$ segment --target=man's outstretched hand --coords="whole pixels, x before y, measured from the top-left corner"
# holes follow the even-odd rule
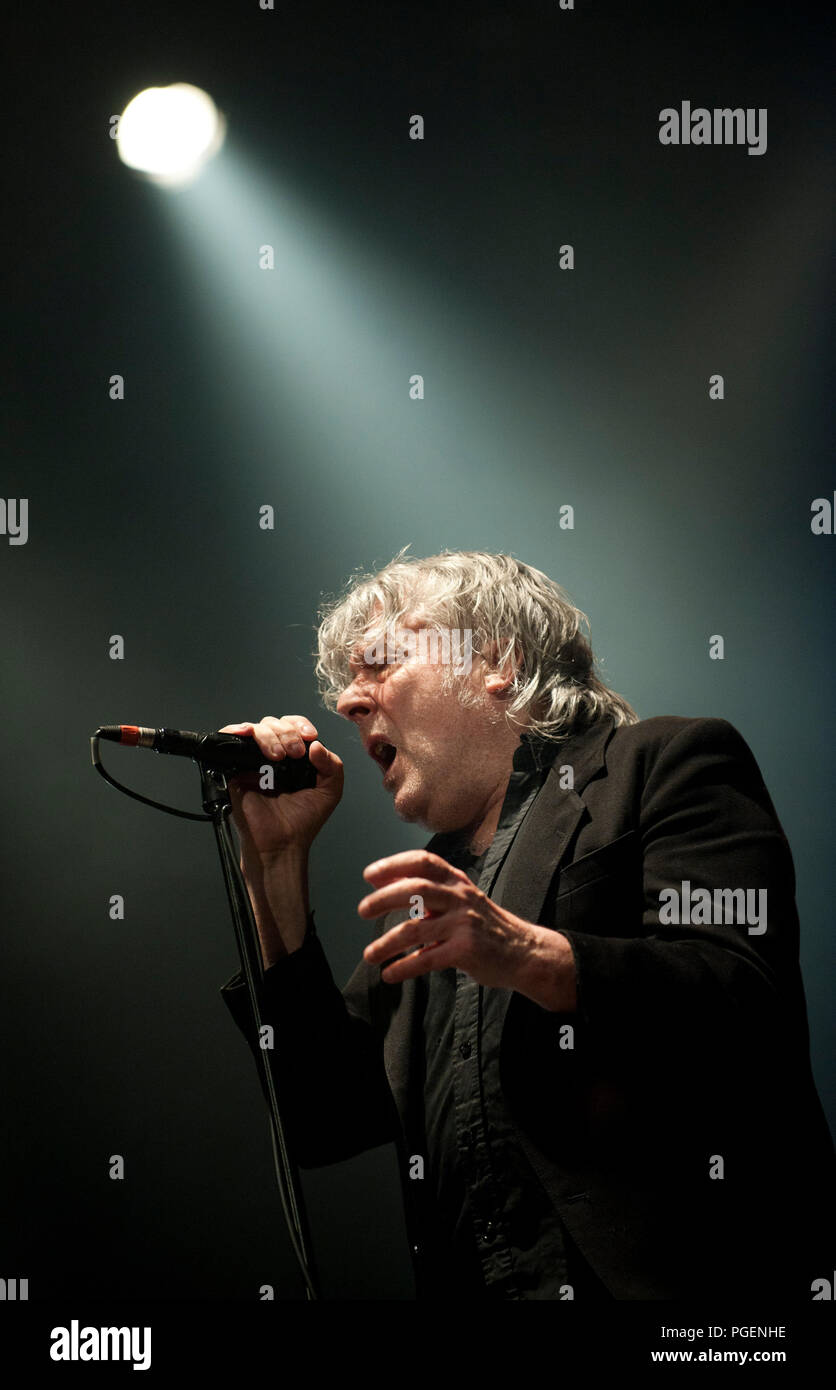
[[[381,964],[404,952],[411,953],[382,969],[381,979],[390,985],[440,969],[457,967],[484,986],[509,988],[529,997],[548,1011],[571,1012],[576,1009],[575,966],[569,939],[550,929],[525,921],[497,904],[474,885],[467,875],[427,849],[402,852],[367,865],[363,876],[375,889],[358,903],[359,916],[373,919],[400,908],[408,910],[411,916],[365,947],[364,958],[371,963]]]

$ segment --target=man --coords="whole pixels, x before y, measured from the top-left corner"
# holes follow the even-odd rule
[[[356,726],[400,817],[436,832],[426,849],[380,858],[364,870],[370,889],[357,908],[378,930],[343,992],[333,981],[310,911],[306,868],[309,846],[342,797],[343,767],[306,717],[288,716],[226,726],[256,738],[266,757],[301,756],[307,743],[318,785],[290,796],[264,797],[244,778],[233,785],[233,809],[263,954],[266,1021],[276,1029],[272,1063],[293,1150],[302,1168],[329,1164],[390,1140],[396,1143],[418,1298],[574,1299],[812,1298],[812,1283],[832,1271],[833,1146],[812,1081],[790,852],[753,755],[726,720],[666,717],[643,720],[597,677],[581,614],[547,576],[507,556],[449,551],[425,560],[400,557],[324,610],[317,670],[325,699]],[[221,991],[253,1050],[257,1049],[240,974]]]

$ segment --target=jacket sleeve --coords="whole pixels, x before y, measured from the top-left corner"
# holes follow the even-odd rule
[[[630,1268],[649,1291],[641,1297],[694,1297],[708,1289],[809,1298],[811,1280],[832,1268],[834,1150],[813,1081],[798,951],[798,924],[792,855],[754,757],[740,734],[727,721],[700,719],[643,740],[637,732],[625,794],[637,846],[616,853],[614,869],[576,890],[584,904],[563,908],[576,967],[577,1014],[546,1016],[576,1026],[574,1050],[549,1047],[548,1022],[529,1010],[538,1032],[522,1035],[529,1047],[514,1077],[516,1110],[527,1154],[591,1264],[627,1282]],[[741,921],[739,912],[715,911],[714,889],[765,892],[763,922]],[[680,907],[701,888],[710,890],[711,913],[660,911],[664,890],[675,890]]]
[[[798,921],[794,898],[795,880],[790,850],[753,755],[739,733],[724,719],[698,719],[683,728],[654,753],[647,749],[648,768],[641,785],[638,821],[642,860],[642,923],[603,922],[590,932],[566,930],[575,958],[579,1022],[596,1048],[608,1056],[653,1065],[660,1057],[705,1064],[711,1056],[727,1056],[730,1042],[756,1057],[766,1037],[781,1029],[788,1007],[794,1014],[803,997],[798,964]],[[714,889],[753,889],[748,902],[765,907],[765,919],[757,924],[742,920],[740,895],[734,910],[716,911]],[[681,908],[685,893],[710,890],[712,909],[708,922],[700,921],[693,898],[688,920],[675,920],[661,894],[674,889]]]
[[[263,1022],[273,1029],[273,1048],[266,1048],[290,1149],[301,1168],[313,1168],[333,1163],[396,1138],[397,1115],[383,1066],[383,1031],[374,1025],[371,999],[372,971],[361,960],[343,991],[336,986],[311,914],[303,944],[263,972]],[[265,1101],[268,1093],[263,1073],[262,1049],[253,1024],[246,984],[240,971],[219,991],[253,1052]]]

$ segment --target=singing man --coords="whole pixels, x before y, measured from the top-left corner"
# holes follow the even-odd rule
[[[386,1142],[396,1144],[418,1299],[672,1300],[808,1300],[833,1269],[834,1148],[812,1078],[791,852],[752,752],[736,728],[720,717],[639,717],[597,674],[584,616],[547,575],[505,554],[446,552],[423,560],[402,555],[377,574],[358,579],[320,614],[317,672],[324,701],[355,726],[398,816],[433,833],[425,849],[389,854],[385,845],[369,846],[368,891],[355,908],[372,930],[362,958],[342,991],[335,983],[313,918],[307,868],[310,845],[342,799],[344,765],[305,716],[287,715],[225,726],[256,739],[267,760],[308,755],[317,772],[316,788],[272,797],[259,791],[255,776],[232,782],[233,812],[262,949],[265,1020],[275,1029],[271,1060],[292,1152],[303,1169],[331,1164]],[[221,993],[259,1060],[245,986],[238,974]]]

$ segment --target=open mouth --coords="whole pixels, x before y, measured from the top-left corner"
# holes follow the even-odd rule
[[[395,747],[389,743],[384,741],[376,741],[371,745],[370,750],[371,755],[374,759],[385,771],[391,766],[396,756],[397,751]]]

